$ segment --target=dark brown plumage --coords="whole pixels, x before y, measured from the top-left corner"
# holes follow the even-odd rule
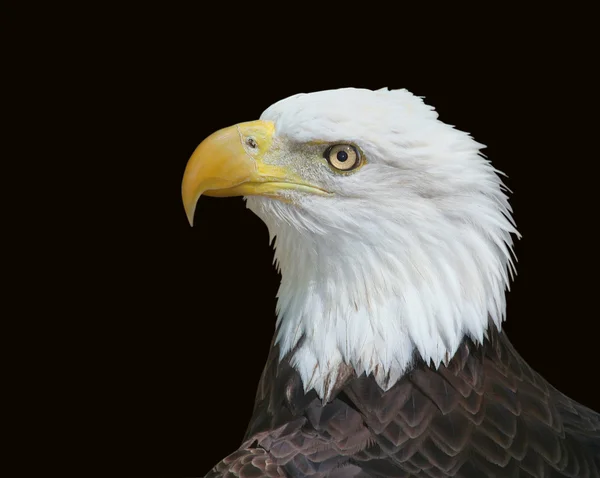
[[[279,347],[273,346],[258,388],[254,412],[242,447],[213,468],[207,477],[393,477],[462,478],[485,477],[600,477],[600,415],[563,395],[529,367],[514,349],[506,336],[491,325],[488,339],[480,346],[466,338],[448,365],[435,370],[416,357],[411,371],[385,393],[371,376],[355,376],[349,369],[335,385],[333,399],[323,404],[314,391],[304,393],[299,374],[289,365],[288,356],[279,362]]]

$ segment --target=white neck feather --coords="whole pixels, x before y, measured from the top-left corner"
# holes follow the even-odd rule
[[[276,342],[280,345],[281,358],[296,348],[290,362],[301,375],[306,392],[314,388],[321,398],[328,399],[341,365],[348,364],[358,373],[372,374],[383,390],[389,389],[409,368],[416,352],[427,362],[436,367],[452,358],[465,335],[481,343],[490,319],[500,329],[505,313],[505,290],[508,286],[508,272],[512,272],[511,252],[513,227],[494,198],[471,211],[479,217],[472,221],[468,216],[469,201],[453,217],[440,213],[439,221],[423,222],[421,217],[399,219],[395,217],[371,217],[369,230],[381,232],[360,237],[349,234],[311,234],[299,225],[311,207],[298,212],[284,203],[253,198],[247,205],[265,221],[275,239],[275,259],[283,275],[278,295]]]

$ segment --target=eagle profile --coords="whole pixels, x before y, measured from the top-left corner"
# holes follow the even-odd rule
[[[216,132],[199,145],[187,164],[182,186],[183,202],[191,224],[199,196],[245,196],[248,208],[265,222],[275,246],[275,261],[283,276],[278,294],[276,330],[268,360],[259,383],[253,415],[240,448],[217,464],[207,477],[430,477],[600,477],[600,415],[566,397],[537,374],[517,353],[502,330],[506,307],[505,293],[514,272],[512,249],[516,230],[506,192],[497,170],[479,152],[483,146],[466,134],[438,120],[436,111],[406,90],[370,90],[347,88],[292,96],[269,107],[258,121],[239,124]]]

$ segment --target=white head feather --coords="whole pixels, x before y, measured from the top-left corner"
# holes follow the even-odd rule
[[[306,390],[314,388],[321,397],[327,399],[341,364],[351,365],[358,373],[372,374],[384,390],[392,386],[409,368],[416,352],[435,368],[452,357],[465,335],[479,342],[483,341],[490,318],[499,329],[505,315],[505,293],[512,270],[512,234],[518,234],[511,217],[511,209],[497,170],[478,152],[483,146],[466,134],[438,120],[435,110],[406,90],[366,90],[351,88],[296,95],[273,104],[260,117],[274,122],[277,139],[299,146],[313,142],[354,143],[364,152],[367,163],[353,174],[327,174],[312,178],[333,194],[330,198],[299,193],[288,203],[257,196],[247,198],[247,206],[265,222],[275,243],[275,259],[283,275],[278,295],[277,339],[282,357],[296,348],[291,361],[301,375]]]

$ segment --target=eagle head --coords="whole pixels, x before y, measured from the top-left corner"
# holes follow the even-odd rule
[[[351,366],[358,373],[373,374],[384,391],[395,384],[417,356],[436,367],[452,358],[465,335],[481,343],[490,323],[499,328],[505,316],[505,294],[512,271],[512,234],[517,235],[506,192],[498,172],[479,152],[484,146],[471,139],[470,135],[440,121],[434,109],[406,90],[372,90],[348,88],[290,96],[267,108],[258,120],[219,130],[199,145],[187,164],[182,186],[183,201],[191,223],[199,195],[244,196],[250,209],[265,222],[275,246],[275,259],[283,277],[278,294],[276,343],[301,375],[306,390],[313,389],[326,399],[342,365]]]

